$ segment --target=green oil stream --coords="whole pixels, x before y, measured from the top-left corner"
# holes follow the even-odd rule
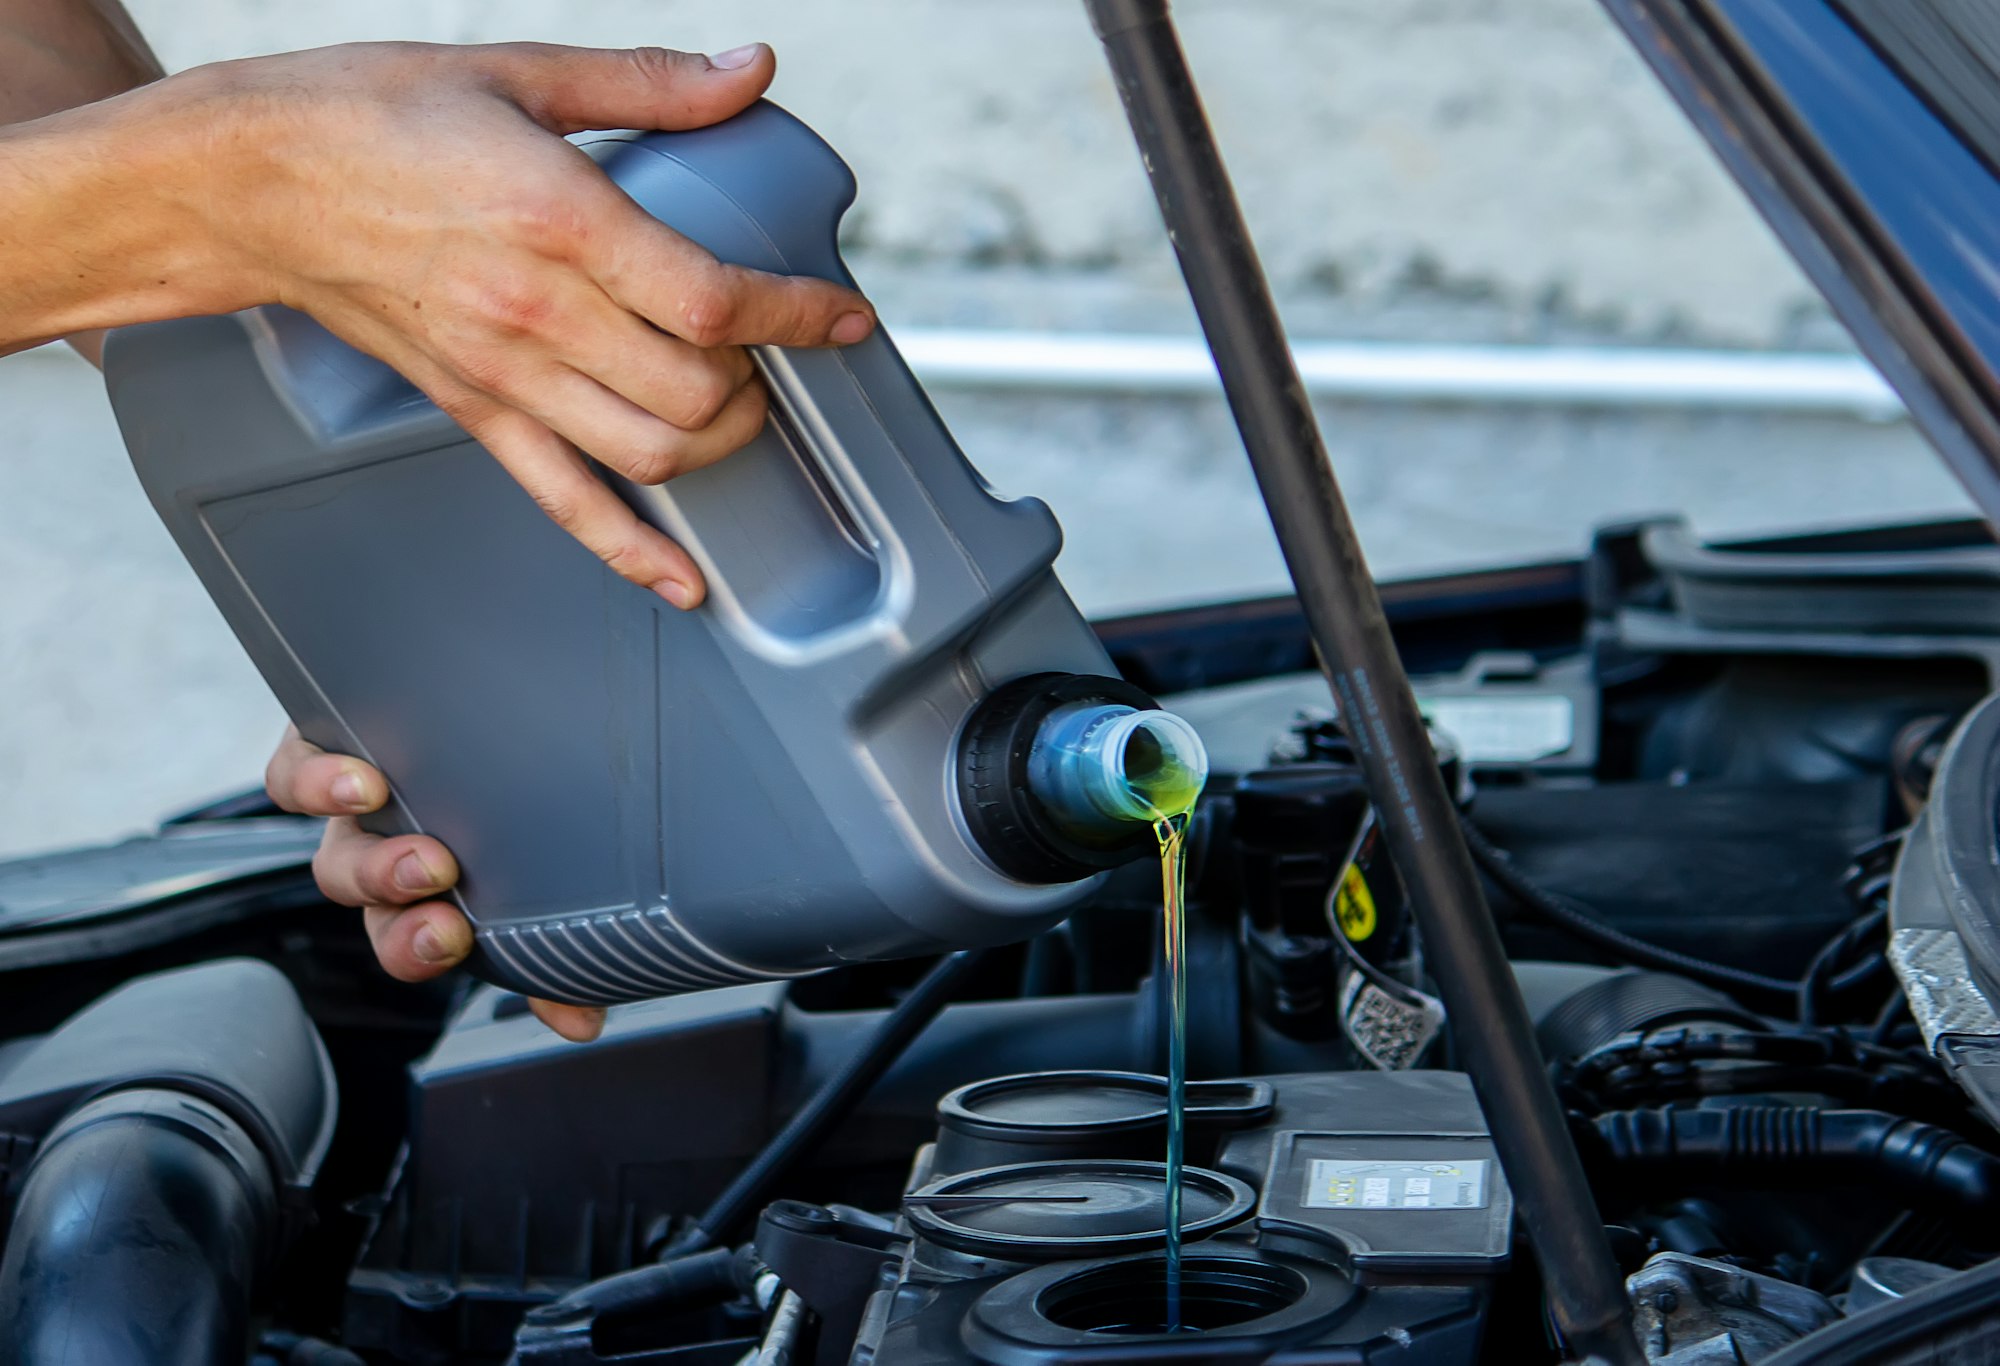
[[[1170,1006],[1168,1057],[1168,1121],[1166,1162],[1165,1233],[1165,1327],[1171,1333],[1181,1329],[1182,1177],[1185,1160],[1186,998],[1184,885],[1185,881],[1185,838],[1189,816],[1185,812],[1156,820],[1153,827],[1160,845],[1164,918],[1164,956]]]
[[[1162,877],[1164,970],[1170,1013],[1168,1036],[1168,1115],[1164,1223],[1166,1243],[1164,1326],[1169,1333],[1181,1330],[1181,1244],[1187,997],[1184,906],[1185,842],[1191,814],[1207,779],[1208,760],[1198,734],[1182,719],[1160,710],[1141,711],[1118,704],[1079,702],[1053,711],[1043,722],[1028,762],[1028,786],[1057,820],[1093,837],[1101,836],[1108,821],[1115,832],[1120,822],[1145,820],[1158,840]]]
[[[1148,808],[1160,851],[1162,887],[1164,964],[1170,1012],[1168,1044],[1168,1119],[1164,1224],[1165,1238],[1165,1326],[1168,1333],[1181,1331],[1182,1179],[1185,1162],[1186,1021],[1187,1003],[1185,896],[1186,836],[1191,813],[1206,780],[1206,756],[1195,762],[1141,732],[1125,750],[1125,777],[1133,793]]]

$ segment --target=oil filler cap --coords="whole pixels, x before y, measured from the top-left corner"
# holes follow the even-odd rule
[[[940,1175],[1034,1161],[1138,1156],[1160,1151],[1168,1125],[1168,1079],[1152,1074],[1097,1070],[1073,1070],[1014,1074],[971,1083],[946,1094],[936,1106],[939,1128],[931,1171]],[[1196,1080],[1186,1084],[1184,1119],[1191,1132],[1242,1130],[1270,1118],[1276,1096],[1270,1083],[1259,1080]]]
[[[1026,1162],[968,1172],[935,1182],[905,1197],[905,1214],[911,1224],[926,1240],[969,1255],[1021,1262],[1108,1256],[1164,1247],[1166,1170],[1163,1162],[1118,1159]],[[1182,1174],[1182,1230],[1186,1240],[1204,1237],[1239,1223],[1250,1215],[1258,1198],[1246,1183],[1214,1171],[1188,1166]]]

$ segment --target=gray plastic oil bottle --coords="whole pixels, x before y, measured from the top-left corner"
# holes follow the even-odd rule
[[[884,331],[842,351],[761,351],[774,417],[755,443],[718,465],[653,489],[610,479],[632,506],[695,555],[711,585],[705,607],[685,615],[619,578],[544,516],[493,460],[402,378],[297,314],[277,308],[123,329],[107,345],[107,384],[136,469],[154,505],[280,701],[310,740],[372,761],[390,777],[395,799],[372,828],[437,835],[461,861],[460,901],[477,928],[474,970],[505,987],[576,1003],[606,1003],[1029,936],[1060,919],[1087,894],[1097,871],[1152,851],[1147,786],[1206,767],[1194,732],[1109,673],[1108,657],[1051,572],[1061,533],[1043,503],[995,496],[959,452]],[[807,127],[764,103],[725,124],[689,133],[601,135],[586,149],[642,207],[731,263],[851,282],[835,246],[836,223],[855,192],[848,168]]]

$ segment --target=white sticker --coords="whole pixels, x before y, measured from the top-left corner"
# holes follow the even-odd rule
[[[1311,1163],[1302,1205],[1308,1208],[1337,1209],[1436,1210],[1485,1208],[1489,1202],[1486,1159],[1433,1162],[1315,1159]]]
[[[1574,710],[1571,698],[1561,695],[1507,694],[1501,695],[1424,697],[1419,704],[1437,726],[1457,741],[1463,757],[1470,762],[1526,762],[1568,752],[1574,744]]]
[[[1362,970],[1350,967],[1341,989],[1340,1020],[1349,1040],[1370,1064],[1387,1072],[1414,1067],[1445,1022],[1443,1008],[1433,997],[1404,988],[1412,999],[1404,1001],[1369,980]]]

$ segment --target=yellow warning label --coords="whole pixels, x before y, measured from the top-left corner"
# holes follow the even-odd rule
[[[1377,928],[1377,913],[1372,894],[1357,865],[1350,864],[1347,868],[1335,900],[1335,917],[1342,932],[1350,942],[1365,942]]]

